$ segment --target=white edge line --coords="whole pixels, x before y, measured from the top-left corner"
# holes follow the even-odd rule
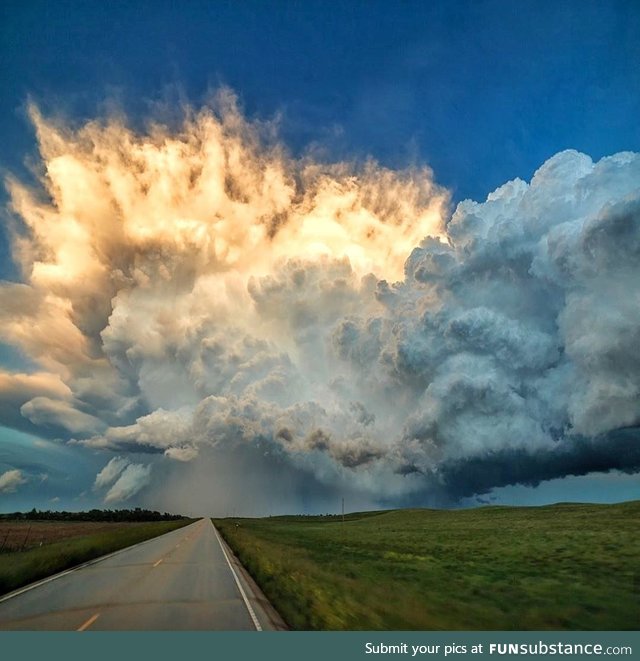
[[[164,536],[160,535],[148,539],[131,546],[125,547],[108,554],[98,557],[48,577],[0,597],[0,603],[1,603],[36,588],[65,576],[71,573],[102,561],[129,550],[136,548]],[[170,531],[163,534],[168,534],[183,529],[179,528],[173,531]],[[199,522],[197,521],[182,528],[186,528]]]
[[[262,628],[256,615],[239,580],[239,579],[232,565],[221,540],[219,534],[212,521],[211,522],[215,534],[228,565],[232,573],[238,588],[254,625],[257,631],[262,631]]]

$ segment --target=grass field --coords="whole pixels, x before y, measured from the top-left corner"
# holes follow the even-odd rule
[[[59,541],[67,541],[74,538],[105,532],[113,532],[117,530],[122,530],[139,525],[139,523],[131,522],[103,522],[81,521],[54,521],[0,520],[0,554],[18,551],[22,551]]]
[[[640,619],[640,501],[615,505],[562,504],[535,508],[490,507],[468,510],[402,510],[348,517],[344,524],[338,518],[278,517],[262,519],[213,519],[217,527],[292,629],[347,630],[466,630],[610,630],[637,629]]]
[[[170,531],[188,524],[192,520],[184,519],[176,521],[129,523],[55,522],[49,521],[17,522],[7,521],[0,523],[0,545],[6,539],[5,550],[11,540],[13,551],[0,553],[0,595],[78,564]]]

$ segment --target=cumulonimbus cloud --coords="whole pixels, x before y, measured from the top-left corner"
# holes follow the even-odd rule
[[[23,283],[0,283],[0,339],[20,348],[41,369],[31,398],[15,399],[32,424],[54,424],[81,444],[118,453],[150,453],[169,466],[225,456],[241,446],[259,464],[266,453],[321,484],[355,489],[386,501],[437,492],[455,498],[504,485],[599,470],[640,468],[640,449],[615,432],[640,422],[640,155],[623,152],[596,162],[574,151],[561,152],[542,165],[529,183],[516,179],[495,190],[483,203],[464,201],[450,214],[448,193],[435,184],[429,169],[392,172],[373,163],[360,167],[293,158],[258,125],[245,121],[226,92],[216,110],[188,111],[180,128],[154,124],[138,133],[116,118],[73,127],[32,113],[41,154],[41,190],[8,180],[14,219],[13,255],[23,274]],[[109,491],[107,500],[123,499],[151,480],[149,466],[129,464]],[[30,376],[20,374],[22,393]],[[620,465],[621,442],[627,449]]]

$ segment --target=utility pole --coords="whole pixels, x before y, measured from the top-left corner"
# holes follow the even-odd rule
[[[342,497],[342,523],[344,523],[344,497]]]

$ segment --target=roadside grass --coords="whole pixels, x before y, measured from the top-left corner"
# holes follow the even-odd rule
[[[87,561],[160,535],[192,523],[190,519],[173,521],[130,523],[125,524],[113,523],[111,530],[68,539],[21,551],[0,554],[0,595]]]
[[[636,630],[640,617],[640,501],[611,505],[561,504],[543,507],[489,507],[466,510],[399,510],[350,516],[343,524],[338,517],[276,517],[261,519],[213,519],[215,525],[293,630]]]

